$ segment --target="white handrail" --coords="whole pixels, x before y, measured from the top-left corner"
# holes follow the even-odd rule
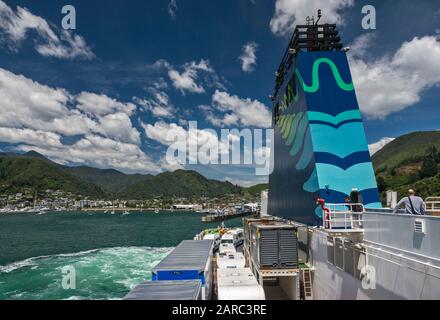
[[[326,204],[326,209],[323,213],[323,228],[330,230],[360,230],[363,228],[363,224],[362,215],[365,211],[364,205],[359,203],[342,203],[340,204]]]
[[[428,197],[425,199],[426,209],[429,211],[440,211],[440,197]]]

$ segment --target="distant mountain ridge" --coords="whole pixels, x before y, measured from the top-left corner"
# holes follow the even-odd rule
[[[137,174],[129,175],[113,169],[101,169],[84,166],[74,167],[64,166],[53,162],[37,152],[32,151],[25,154],[0,153],[0,185],[13,190],[28,187],[40,190],[50,189],[55,190],[62,190],[93,198],[113,198],[139,200],[152,198],[160,196],[169,197],[175,196],[182,197],[204,196],[209,197],[220,196],[226,194],[245,194],[247,189],[225,182],[209,179],[194,171],[178,170],[174,172],[165,172],[155,176]]]

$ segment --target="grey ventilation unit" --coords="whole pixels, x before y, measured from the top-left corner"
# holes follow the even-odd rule
[[[252,256],[255,263],[260,268],[287,269],[294,269],[298,267],[298,244],[296,232],[294,226],[282,223],[278,223],[262,224],[257,222],[251,223],[251,236],[252,240],[251,247]]]

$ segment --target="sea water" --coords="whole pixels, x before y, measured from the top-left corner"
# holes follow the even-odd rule
[[[127,215],[98,212],[55,212],[41,215],[33,214],[0,214],[0,299],[121,299],[136,285],[143,281],[151,279],[151,269],[163,258],[182,240],[191,239],[204,228],[215,227],[216,223],[206,224],[201,222],[201,215],[188,212],[157,213],[149,212],[133,212]],[[74,267],[76,275],[76,289],[63,289],[63,267]],[[241,226],[241,218],[225,222],[228,227]]]

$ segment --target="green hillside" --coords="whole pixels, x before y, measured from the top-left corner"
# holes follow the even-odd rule
[[[148,175],[139,175],[141,174],[128,175],[113,169],[108,169],[104,170],[85,166],[78,167],[64,167],[65,170],[71,174],[79,178],[89,182],[97,185],[108,192],[115,193],[121,192],[128,187],[139,182],[143,181],[149,177]]]
[[[268,184],[257,184],[259,185],[252,186],[244,189],[244,192],[246,192],[250,195],[255,197],[259,197],[260,196],[262,191],[270,189]]]
[[[84,181],[64,171],[62,167],[42,157],[38,157],[32,154],[26,155],[0,154],[0,193],[10,193],[21,192],[25,188],[34,190],[35,192],[49,189],[54,190],[61,190],[75,194],[97,198],[105,198],[105,192],[95,184]]]
[[[400,197],[404,195],[409,188],[414,188],[422,198],[429,196],[436,196],[440,195],[440,131],[430,131],[428,132],[416,132],[399,137],[387,145],[375,154],[372,158],[380,191],[391,190],[397,191]]]
[[[24,155],[0,153],[0,194],[6,193],[11,194],[22,192],[30,189],[34,191],[51,190],[59,190],[96,199],[114,198],[135,200],[151,199],[157,197],[211,197],[229,194],[242,194],[244,189],[229,182],[224,182],[208,179],[196,172],[181,170],[163,173],[156,176],[148,175],[127,175],[116,170],[105,170],[83,166],[79,167],[68,167],[57,164],[35,152],[30,152]]]
[[[203,196],[210,197],[219,196],[227,194],[240,194],[242,191],[241,187],[235,186],[229,182],[222,182],[208,179],[194,171],[176,170],[178,171],[162,173],[156,176],[149,176],[144,180],[134,184],[117,194],[117,196],[123,199],[143,199],[161,196],[166,197],[174,196],[181,197]]]

